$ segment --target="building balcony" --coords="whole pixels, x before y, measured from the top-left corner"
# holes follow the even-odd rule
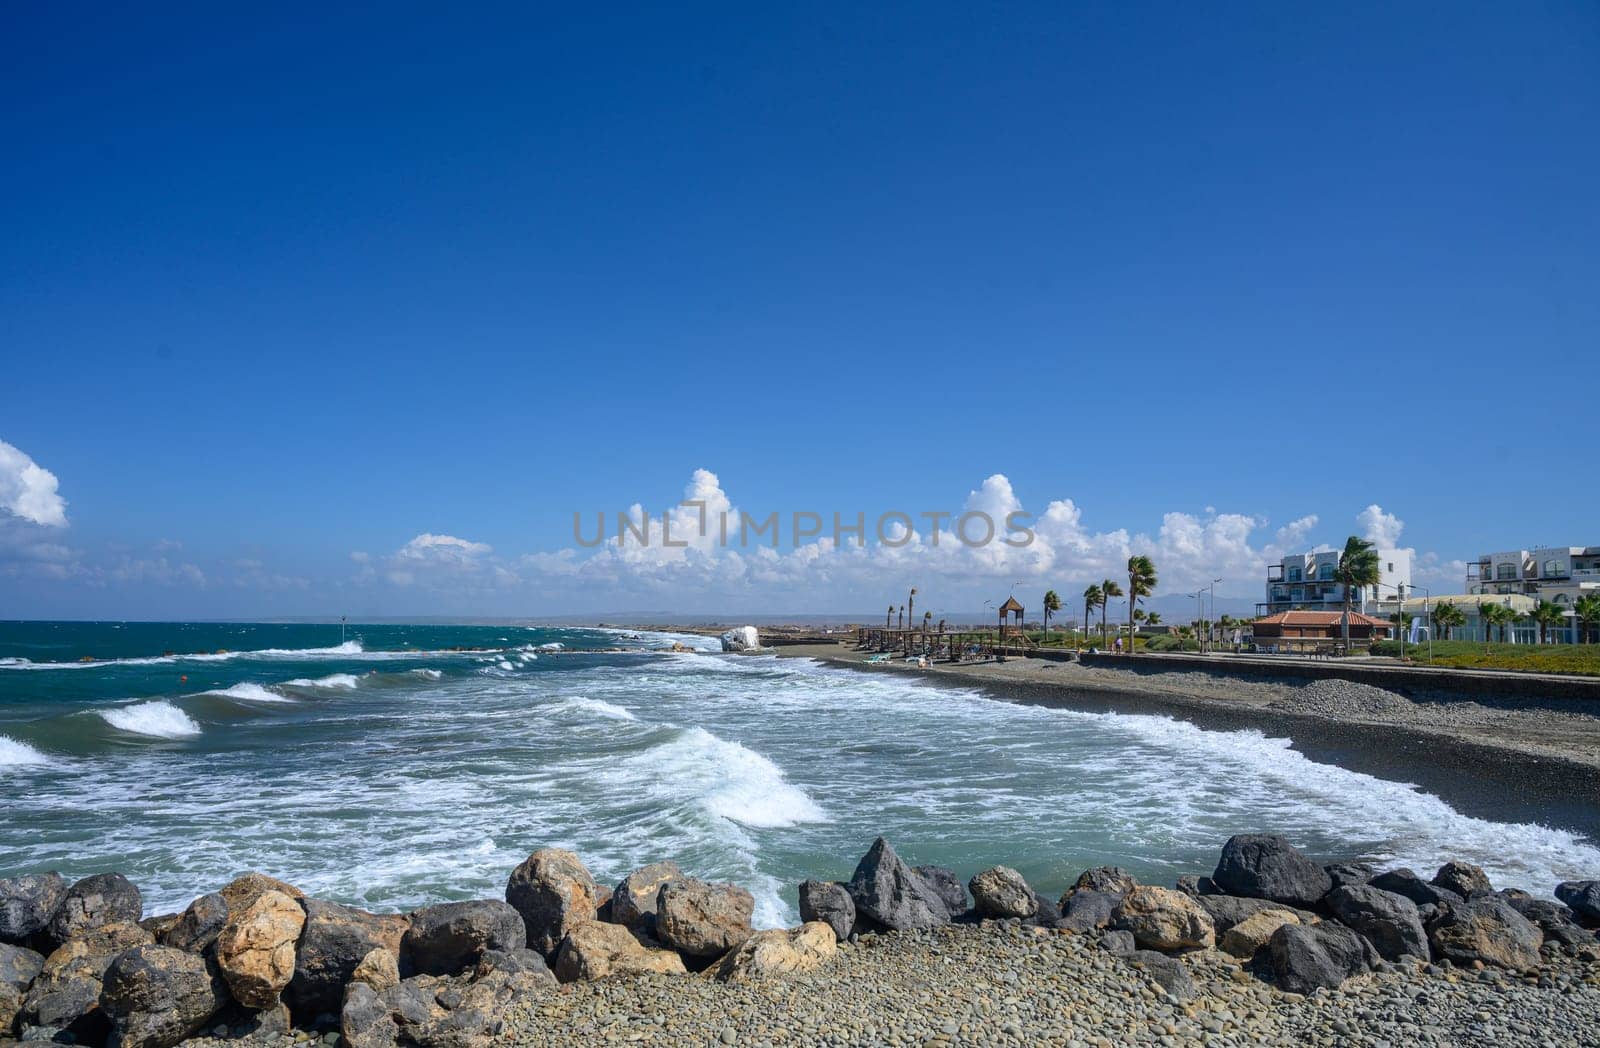
[[[1268,567],[1267,583],[1272,583],[1285,581],[1283,564],[1274,565]]]

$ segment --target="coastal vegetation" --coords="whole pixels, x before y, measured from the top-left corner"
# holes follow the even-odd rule
[[[1349,617],[1353,609],[1353,595],[1358,588],[1377,585],[1381,579],[1379,558],[1374,543],[1353,535],[1348,537],[1334,572],[1334,579],[1342,585],[1344,612],[1342,623],[1342,641],[1347,652],[1350,644]]]
[[[1435,640],[1431,647],[1433,665],[1461,669],[1488,669],[1600,676],[1600,644],[1517,644],[1461,640]],[[1401,643],[1395,639],[1375,642],[1371,650],[1374,655],[1396,657],[1401,656]],[[1427,662],[1429,650],[1428,645],[1406,643],[1405,655],[1408,662]]]

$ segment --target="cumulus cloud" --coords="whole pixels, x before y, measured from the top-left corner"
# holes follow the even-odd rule
[[[0,511],[34,524],[50,527],[63,527],[67,524],[65,500],[58,493],[58,481],[54,474],[36,464],[28,454],[0,439]]]
[[[1356,518],[1365,538],[1374,543],[1380,548],[1398,548],[1401,534],[1404,528],[1404,522],[1395,515],[1384,511],[1379,505],[1374,503],[1367,506]]]

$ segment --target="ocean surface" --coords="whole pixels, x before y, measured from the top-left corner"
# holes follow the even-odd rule
[[[1211,731],[1162,716],[1082,712],[1002,703],[972,691],[822,666],[808,660],[716,654],[716,640],[664,633],[495,626],[351,626],[342,644],[339,625],[0,623],[0,877],[56,869],[71,878],[114,868],[144,889],[148,914],[175,910],[248,868],[271,873],[322,897],[382,910],[461,898],[500,897],[509,870],[539,846],[570,847],[607,883],[648,862],[672,857],[694,875],[742,884],[756,895],[758,924],[772,926],[796,920],[795,885],[807,877],[841,879],[880,832],[912,861],[950,865],[964,878],[995,862],[1014,866],[1052,897],[1090,865],[1119,864],[1158,884],[1213,868],[1222,840],[1236,831],[1280,831],[1313,854],[1432,869],[1449,857],[1482,864],[1496,882],[1548,893],[1559,880],[1600,874],[1600,848],[1568,830],[1471,818],[1416,787],[1310,760],[1283,740],[1252,731]],[[675,640],[700,650],[674,654]]]

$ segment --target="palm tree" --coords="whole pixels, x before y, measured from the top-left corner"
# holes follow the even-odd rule
[[[1043,628],[1047,641],[1049,619],[1052,613],[1060,611],[1062,604],[1059,596],[1052,588],[1045,593],[1042,600],[1043,614]]]
[[[1600,621],[1600,594],[1591,593],[1578,598],[1573,605],[1574,613],[1582,628],[1580,630],[1580,643],[1587,643],[1591,631],[1596,623]]]
[[[1540,600],[1531,615],[1538,628],[1538,643],[1543,645],[1548,632],[1563,624],[1565,617],[1565,613],[1561,607],[1549,601]]]
[[[1100,587],[1102,598],[1099,605],[1102,612],[1102,644],[1106,643],[1107,631],[1107,611],[1110,598],[1123,596],[1123,592],[1116,580],[1106,579],[1101,582]]]
[[[906,608],[903,604],[899,609],[899,613],[898,628],[903,630],[905,625],[905,616]]]
[[[1481,604],[1478,608],[1479,619],[1484,631],[1484,639],[1486,643],[1492,642],[1494,628],[1501,622],[1501,616],[1506,610],[1503,606],[1497,603],[1490,602]]]
[[[1128,559],[1129,597],[1129,632],[1130,644],[1129,653],[1132,654],[1132,640],[1134,632],[1134,621],[1133,614],[1141,597],[1150,595],[1157,583],[1157,572],[1152,560],[1147,555],[1134,555]]]
[[[914,586],[910,590],[908,603],[907,607],[908,611],[908,621],[914,622],[914,601],[917,590]]]
[[[1085,605],[1085,612],[1083,633],[1086,637],[1094,609],[1103,605],[1105,601],[1104,593],[1100,586],[1093,584],[1086,588],[1083,594]]]
[[[891,604],[888,608],[886,616],[886,623],[885,628],[889,629],[892,622],[895,610],[895,606]]]
[[[1373,543],[1355,536],[1350,536],[1341,554],[1335,573],[1335,580],[1342,584],[1343,596],[1342,641],[1347,654],[1350,646],[1349,618],[1351,611],[1353,592],[1358,588],[1379,584],[1381,577],[1379,559]]]
[[[1159,612],[1151,611],[1145,614],[1145,621],[1147,625],[1154,626],[1160,624],[1161,620],[1161,616]]]
[[[1450,635],[1452,628],[1464,625],[1466,620],[1464,613],[1453,604],[1440,604],[1433,607],[1431,614],[1434,628],[1443,631],[1443,639],[1447,641],[1451,639]]]

